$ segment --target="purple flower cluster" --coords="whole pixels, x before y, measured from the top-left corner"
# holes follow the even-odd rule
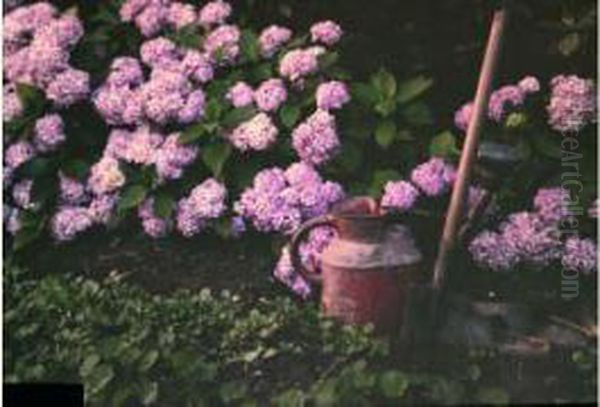
[[[62,118],[57,114],[49,114],[37,120],[35,124],[34,139],[34,143],[37,150],[44,153],[55,151],[66,139],[64,132],[64,126]]]
[[[239,42],[241,38],[241,34],[239,28],[234,25],[222,25],[209,33],[204,42],[204,50],[212,59],[221,63],[231,63],[235,61],[239,54],[240,50]]]
[[[18,141],[7,148],[4,153],[4,162],[6,166],[12,171],[31,159],[35,156],[35,148],[29,143],[25,141]]]
[[[23,105],[17,93],[15,84],[5,84],[3,91],[3,122],[9,122],[15,119],[23,114]]]
[[[253,103],[254,99],[254,92],[251,86],[244,82],[240,81],[233,85],[226,94],[226,98],[234,107],[238,108],[247,106]]]
[[[303,220],[326,213],[332,205],[344,197],[343,189],[339,184],[328,181],[323,181],[317,171],[311,166],[301,162],[293,164],[285,171],[276,167],[263,170],[256,175],[252,187],[245,190],[235,204],[235,211],[246,219],[250,221],[257,230],[265,232],[276,232],[291,233],[300,225]]]
[[[287,52],[280,61],[279,68],[279,72],[281,76],[293,82],[300,80],[304,77],[316,72],[318,69],[318,56],[322,54],[325,50],[318,47],[312,47],[314,48],[301,49],[297,49]]]
[[[564,189],[560,187],[554,187],[552,188],[542,188],[538,190],[534,198],[534,208],[543,220],[549,222],[558,222],[565,217],[569,215],[568,205],[570,201],[569,193]]]
[[[321,264],[321,254],[333,239],[336,235],[335,229],[328,227],[318,227],[311,231],[306,242],[301,243],[299,249],[299,255],[304,266],[309,270],[313,270],[319,272]],[[288,245],[282,249],[281,255],[273,272],[274,277],[292,289],[297,294],[306,299],[311,292],[311,288],[307,283],[293,268]]]
[[[198,13],[195,7],[189,4],[167,0],[126,0],[120,10],[120,16],[122,21],[127,22],[133,22],[140,31],[146,37],[150,37],[154,36],[167,27],[178,29],[191,24],[197,23],[199,19]]]
[[[325,110],[318,110],[296,127],[292,134],[292,145],[301,160],[313,165],[318,166],[331,159],[339,150],[340,142],[337,133],[335,117]]]
[[[261,83],[254,93],[254,100],[259,109],[266,112],[276,111],[287,99],[287,91],[282,80],[273,78],[275,79],[269,79]]]
[[[265,113],[259,113],[252,118],[236,127],[228,136],[229,141],[238,149],[242,151],[252,150],[261,151],[266,149],[274,143],[278,134],[278,129],[273,123],[270,117]]]
[[[21,209],[32,210],[36,209],[40,205],[37,203],[32,201],[32,197],[31,195],[33,184],[33,180],[29,179],[25,179],[20,181],[13,186],[13,191],[12,195],[14,204]]]
[[[181,199],[178,204],[176,221],[178,229],[183,236],[190,237],[198,233],[205,227],[208,220],[217,218],[223,214],[226,209],[225,202],[227,195],[227,190],[223,185],[214,179],[210,178],[194,188],[188,197]]]
[[[259,44],[262,55],[267,58],[272,56],[287,42],[292,38],[292,31],[287,28],[275,25],[273,25],[264,29],[259,36]]]
[[[596,244],[588,239],[570,238],[565,242],[561,241],[561,233],[559,226],[561,219],[568,215],[566,203],[569,195],[560,188],[543,188],[538,191],[534,199],[535,212],[521,212],[510,215],[507,220],[501,224],[498,232],[490,231],[485,231],[479,234],[469,245],[470,252],[475,262],[484,267],[497,271],[507,270],[519,264],[523,264],[538,268],[547,266],[562,259],[563,266],[571,270],[576,270],[588,273],[595,268],[596,260]]]
[[[402,212],[406,212],[411,210],[420,195],[419,191],[410,183],[406,181],[395,181],[397,182],[389,181],[385,186],[383,195],[381,199],[380,206],[388,210],[393,210]]]
[[[507,116],[507,113],[523,105],[527,96],[538,92],[540,88],[539,81],[534,76],[526,76],[516,85],[506,85],[496,90],[491,94],[488,106],[488,117],[492,120],[499,123]],[[455,112],[454,121],[457,128],[466,131],[473,112],[473,102],[468,102],[462,106]]]
[[[88,179],[88,188],[96,195],[101,195],[113,192],[122,187],[125,183],[125,176],[121,170],[117,159],[116,159],[107,155],[91,167],[90,171],[90,175]]]
[[[51,228],[53,236],[59,241],[69,241],[75,238],[76,235],[90,228],[94,222],[88,210],[82,207],[66,206],[61,206],[51,220]]]
[[[156,215],[154,211],[154,198],[148,198],[138,207],[138,215],[142,222],[142,226],[146,234],[153,238],[157,238],[164,237],[168,233],[170,226],[168,221]]]
[[[142,61],[152,69],[148,80],[144,81],[142,68],[137,59],[129,57],[122,57],[114,60],[109,74],[104,84],[94,95],[95,106],[109,124],[116,125],[128,125],[137,124],[147,121],[163,124],[170,122],[187,123],[200,119],[204,115],[205,96],[202,90],[194,86],[194,82],[202,83],[212,80],[214,74],[212,64],[206,56],[195,50],[182,50],[169,40],[161,37],[143,43],[140,52]]]
[[[223,24],[230,15],[232,11],[231,5],[228,3],[221,0],[216,0],[208,3],[200,10],[199,17],[199,23],[205,27],[209,27],[215,25]]]
[[[157,173],[162,180],[170,180],[179,179],[183,174],[183,169],[193,163],[197,158],[199,151],[197,147],[192,145],[183,145],[179,143],[180,133],[174,133],[169,135],[161,145],[155,152],[153,160],[156,168]]]
[[[568,270],[578,272],[585,274],[590,274],[597,270],[597,261],[598,249],[596,243],[590,239],[584,239],[577,237],[569,237],[565,243],[564,253],[561,260],[563,267]]]
[[[17,8],[6,14],[3,20],[4,29],[3,46],[5,54],[3,66],[5,77],[10,83],[21,83],[33,85],[41,89],[45,92],[48,99],[58,106],[68,106],[85,98],[89,93],[89,75],[85,72],[77,70],[69,65],[69,51],[79,41],[83,34],[83,27],[78,18],[70,14],[59,15],[56,9],[46,1]],[[18,105],[13,99],[8,101],[9,110],[6,117],[10,117],[17,110]]]
[[[328,110],[339,109],[344,105],[350,101],[350,96],[346,84],[339,81],[329,81],[331,82],[326,82],[319,85],[316,92],[316,100],[317,108],[323,110]]]
[[[339,41],[343,33],[341,27],[333,21],[328,20],[313,24],[310,29],[311,37],[312,42],[318,42],[329,46],[333,45]]]
[[[454,167],[448,164],[441,158],[434,157],[427,161],[414,168],[411,174],[411,180],[426,196],[435,197],[441,195],[449,191],[455,180],[456,176],[456,171]]]
[[[59,176],[60,182],[59,186],[60,194],[60,200],[63,204],[68,205],[78,205],[83,203],[87,201],[88,197],[86,192],[85,185],[81,182],[74,178],[68,177],[61,173]]]
[[[589,123],[596,122],[597,118],[597,99],[596,88],[592,79],[584,79],[574,75],[566,76],[560,75],[555,77],[551,81],[551,93],[550,102],[546,109],[549,115],[548,124],[555,130],[561,132],[577,132],[581,130]]]

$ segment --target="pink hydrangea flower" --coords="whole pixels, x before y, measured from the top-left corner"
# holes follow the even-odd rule
[[[497,122],[501,122],[509,108],[513,108],[521,106],[525,100],[526,93],[521,87],[513,85],[508,85],[502,87],[491,94],[488,107],[488,117]]]
[[[310,28],[311,38],[313,42],[319,42],[329,46],[333,45],[339,41],[343,33],[341,27],[333,21],[328,20],[316,23]]]
[[[105,194],[96,197],[92,200],[88,208],[88,213],[93,222],[99,224],[107,224],[110,220],[114,210],[115,209],[119,199],[119,194]]]
[[[230,4],[224,1],[220,0],[216,0],[205,4],[203,8],[200,11],[199,16],[199,20],[200,24],[207,27],[212,25],[223,24],[228,17],[230,16],[232,9]]]
[[[233,106],[237,108],[247,106],[253,103],[254,99],[254,92],[252,88],[246,83],[240,81],[230,88],[226,95],[226,99],[230,101]]]
[[[212,178],[210,178],[194,188],[191,192],[189,196],[179,201],[178,205],[176,222],[178,230],[186,237],[190,237],[198,233],[206,226],[206,222],[210,219],[215,219],[221,216],[226,209],[225,201],[227,196],[227,191],[224,185]]]
[[[403,212],[411,210],[416,202],[420,194],[418,190],[410,183],[405,181],[397,181],[395,182],[391,181],[386,183],[380,205],[387,210]]]
[[[85,185],[76,179],[71,177],[66,176],[60,172],[59,177],[60,181],[59,185],[60,195],[60,199],[63,204],[70,205],[78,205],[84,203],[87,199],[87,195],[85,189]]]
[[[282,80],[273,78],[265,81],[261,83],[254,93],[254,99],[259,109],[266,112],[276,111],[287,99],[287,91]]]
[[[56,76],[56,77],[48,86],[46,94],[49,99],[59,106],[68,106],[85,99],[88,95],[90,90],[89,79],[89,73],[82,71],[73,69],[69,69]]]
[[[574,75],[566,76],[560,75],[553,78],[551,82],[551,89],[552,87],[550,102],[546,108],[549,116],[548,123],[554,130],[561,132],[577,132],[581,130],[588,124],[597,120],[597,114],[596,89],[594,83],[591,79],[584,79]]]
[[[525,77],[519,81],[518,86],[520,88],[526,93],[528,94],[537,93],[540,89],[540,84],[537,78],[533,76],[527,76]]]
[[[463,105],[460,109],[456,111],[454,118],[454,122],[457,128],[463,131],[467,131],[469,123],[471,119],[473,111],[473,104],[474,103],[470,102]]]
[[[4,159],[5,165],[9,168],[14,170],[18,167],[31,159],[35,156],[35,151],[33,147],[30,143],[23,141],[18,141],[7,148],[4,154]]]
[[[146,234],[153,238],[157,238],[164,237],[168,233],[170,226],[168,220],[159,217],[155,214],[154,207],[154,198],[148,198],[138,207],[138,215],[141,219],[143,228]]]
[[[488,268],[494,271],[504,271],[509,270],[517,265],[519,261],[519,253],[513,245],[509,245],[503,235],[496,232],[484,231],[469,243],[469,250],[475,262],[482,267]]]
[[[435,197],[441,195],[449,191],[456,177],[456,172],[453,166],[446,163],[440,158],[435,157],[427,161],[414,168],[411,174],[411,180],[426,196]]]
[[[259,36],[259,45],[261,50],[261,54],[265,57],[268,58],[272,56],[287,42],[292,38],[292,31],[287,28],[275,25],[273,25],[264,29]]]
[[[204,42],[204,49],[210,57],[220,62],[231,63],[238,57],[240,50],[239,42],[241,35],[239,28],[234,25],[222,25],[209,33]]]
[[[53,236],[59,241],[63,242],[72,240],[80,233],[86,230],[92,226],[93,222],[86,208],[80,207],[64,206],[59,208],[57,212],[51,220],[51,228]]]
[[[197,13],[195,8],[193,5],[179,2],[174,2],[169,5],[166,17],[167,22],[173,27],[178,30],[184,27],[192,24],[196,22],[197,17]]]
[[[23,105],[16,91],[16,87],[12,84],[8,84],[4,86],[3,93],[3,121],[6,122],[12,121],[23,114]]]
[[[62,118],[57,114],[49,114],[37,120],[35,124],[34,137],[34,143],[38,151],[43,152],[48,152],[55,151],[66,139],[64,132],[64,126]]]
[[[350,96],[346,84],[339,81],[329,81],[331,82],[326,82],[319,85],[316,92],[316,102],[318,109],[326,110],[339,109],[344,105],[350,101]]]
[[[318,110],[305,121],[296,127],[292,134],[292,146],[300,158],[308,163],[315,165],[320,165],[331,159],[339,151],[340,142],[337,133],[336,125],[334,116],[323,110]]]
[[[33,180],[29,179],[25,179],[20,181],[14,185],[12,195],[15,205],[22,209],[31,210],[36,209],[40,205],[33,201],[31,196],[33,185]]]
[[[119,167],[119,162],[115,159],[106,155],[98,162],[91,167],[90,172],[90,176],[88,180],[88,188],[96,195],[103,195],[115,191],[124,185],[125,181],[125,176],[121,171]]]
[[[162,180],[171,180],[180,178],[183,174],[183,169],[194,162],[199,152],[198,147],[191,145],[183,145],[179,144],[180,133],[174,133],[169,135],[161,146],[156,150],[154,160],[157,173]]]
[[[267,114],[263,113],[259,113],[249,120],[241,124],[232,131],[228,137],[231,143],[238,149],[242,151],[252,150],[261,151],[266,149],[272,145],[276,140],[279,131]]]
[[[317,71],[318,67],[318,53],[310,49],[298,49],[287,52],[280,61],[279,72],[281,76],[292,81],[296,81],[304,77]]]
[[[590,239],[584,239],[577,237],[570,237],[566,240],[565,247],[565,251],[561,260],[563,267],[568,270],[582,273],[587,275],[596,271],[597,267],[597,258],[598,248],[596,243]]]
[[[552,188],[540,188],[537,192],[534,198],[534,208],[543,220],[552,223],[558,222],[563,218],[569,215],[568,203],[570,202],[570,197],[568,192],[561,187],[554,187]]]

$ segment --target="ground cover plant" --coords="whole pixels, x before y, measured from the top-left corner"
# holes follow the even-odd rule
[[[482,381],[460,361],[456,378],[443,369],[397,370],[386,350],[364,330],[340,327],[317,316],[318,291],[296,273],[290,262],[288,240],[304,221],[326,213],[346,198],[359,195],[374,196],[384,211],[410,227],[427,262],[434,258],[472,105],[469,99],[476,76],[449,85],[461,63],[448,58],[446,71],[428,65],[431,43],[432,24],[393,23],[410,42],[402,68],[393,60],[386,68],[365,57],[361,28],[351,20],[338,21],[353,5],[297,5],[292,2],[132,0],[113,0],[101,3],[72,1],[15,1],[4,4],[3,167],[5,258],[11,261],[5,283],[6,365],[12,381],[65,379],[86,382],[86,398],[101,405],[134,400],[151,404],[272,402],[287,405],[378,401],[445,402],[511,398],[509,394]],[[597,90],[592,71],[576,58],[589,52],[589,9],[564,6],[558,52],[572,62],[503,72],[490,99],[476,173],[468,194],[467,211],[479,214],[461,236],[449,285],[454,292],[500,301],[528,302],[584,325],[595,320],[597,257]],[[316,228],[299,249],[306,267],[319,271],[321,253],[336,236],[334,229]],[[590,347],[574,358],[576,383],[589,400]],[[524,2],[515,10],[517,18],[556,18],[556,8]],[[560,294],[563,272],[578,276],[579,294],[567,304]],[[290,372],[279,379],[276,373],[299,363],[307,377]],[[117,268],[126,284],[103,279]],[[172,328],[174,337],[154,334],[164,323]],[[479,58],[480,46],[467,45],[457,53],[471,52]],[[232,291],[225,296],[207,294],[210,287]],[[473,7],[467,14],[485,17],[486,8]],[[190,353],[203,355],[196,365]],[[54,321],[65,328],[53,333]],[[176,395],[177,385],[189,390]],[[180,287],[191,292],[173,294]]]

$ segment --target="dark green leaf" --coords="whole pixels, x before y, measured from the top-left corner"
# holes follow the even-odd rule
[[[157,193],[154,199],[154,211],[157,216],[164,219],[169,219],[172,213],[174,208],[175,202],[174,198],[169,194],[165,192]]]
[[[429,147],[429,151],[430,155],[445,158],[449,158],[454,157],[460,154],[460,150],[458,149],[455,136],[449,131],[444,132],[439,134],[432,139]]]
[[[85,382],[86,392],[91,395],[95,395],[101,392],[108,384],[114,377],[114,372],[112,367],[105,364],[103,364],[96,367],[87,377]]]
[[[388,71],[384,68],[381,68],[378,72],[371,77],[371,83],[378,95],[381,100],[393,99],[396,94],[397,90],[397,84],[394,76]]]
[[[367,106],[374,106],[378,99],[377,91],[372,85],[364,83],[356,83],[352,85],[351,90],[352,97],[360,103]]]
[[[202,158],[207,167],[211,169],[215,177],[219,177],[223,169],[224,165],[231,153],[231,145],[224,143],[219,143],[206,146],[202,149]]]
[[[560,159],[562,156],[562,151],[560,143],[561,139],[553,133],[549,132],[536,132],[531,138],[534,148],[537,153],[550,158],[555,159]]]
[[[426,91],[433,85],[433,79],[422,76],[419,76],[408,80],[401,83],[398,89],[397,101],[402,104],[410,102],[420,96]]]
[[[43,91],[36,87],[29,85],[20,83],[16,85],[17,93],[24,107],[25,115],[32,117],[36,117],[40,115],[43,111],[45,103],[45,95]]]
[[[216,99],[212,99],[207,102],[205,110],[204,122],[217,122],[221,116],[222,110],[222,103]]]
[[[242,53],[248,61],[254,62],[258,61],[260,56],[259,51],[258,37],[253,31],[249,30],[243,30],[241,38],[241,47]]]
[[[142,358],[139,363],[139,371],[143,373],[145,373],[149,371],[154,365],[157,361],[159,357],[159,352],[156,350],[152,350],[148,352],[142,357]]]
[[[380,122],[375,131],[375,137],[376,141],[381,147],[386,148],[390,146],[395,140],[397,131],[395,123],[390,120]]]
[[[205,133],[205,127],[204,123],[196,123],[186,128],[178,139],[178,143],[183,145],[192,143],[202,137]]]
[[[81,180],[85,179],[88,169],[88,165],[82,160],[77,159],[73,159],[66,162],[61,168],[61,169],[65,175]]]
[[[124,191],[119,202],[118,206],[118,210],[121,211],[127,210],[135,207],[142,203],[146,197],[147,193],[147,188],[143,185],[131,185]]]
[[[318,61],[319,67],[323,70],[327,70],[334,66],[337,61],[339,58],[339,54],[336,52],[325,52],[327,53],[321,55],[318,57]]]
[[[282,107],[279,113],[280,119],[284,126],[289,129],[293,128],[298,120],[300,115],[300,108],[294,105],[289,104]]]
[[[158,395],[158,383],[154,381],[152,382],[142,384],[141,395],[141,400],[143,405],[150,405],[155,403],[157,399]]]
[[[79,372],[82,377],[85,377],[92,373],[94,368],[97,366],[101,359],[99,355],[95,354],[94,354],[87,356],[83,361],[82,365],[80,367]]]
[[[167,36],[168,40],[169,39],[179,46],[186,48],[195,49],[199,48],[201,44],[203,39],[196,24],[190,24],[183,27],[177,31]]]
[[[402,110],[402,116],[409,124],[417,126],[421,126],[430,125],[434,123],[433,115],[430,108],[426,104],[421,102],[417,102],[409,105]]]
[[[241,123],[246,121],[252,118],[257,112],[256,108],[252,106],[247,106],[245,107],[237,108],[232,110],[225,115],[222,122],[225,127],[234,127]]]
[[[379,384],[382,391],[385,397],[394,399],[403,397],[409,387],[409,383],[406,377],[403,373],[394,371],[390,371],[382,374],[379,380]]]

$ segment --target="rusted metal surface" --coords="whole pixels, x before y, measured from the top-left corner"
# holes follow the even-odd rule
[[[292,240],[292,260],[296,269],[309,280],[321,282],[323,287],[321,300],[324,314],[352,324],[363,324],[372,323],[378,333],[394,333],[399,329],[404,311],[408,286],[418,277],[421,266],[422,256],[414,244],[410,231],[403,225],[391,223],[390,219],[380,214],[374,201],[369,198],[357,198],[341,204],[332,214],[312,220],[303,225]],[[338,231],[338,235],[324,251],[321,257],[321,278],[315,279],[315,273],[307,272],[302,265],[298,253],[299,243],[311,229],[321,225],[331,225]]]

